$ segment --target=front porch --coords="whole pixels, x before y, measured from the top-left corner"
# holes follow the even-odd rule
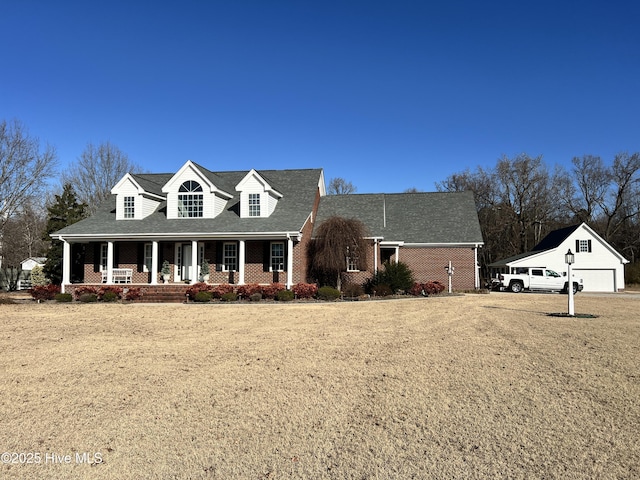
[[[289,236],[285,238],[275,239],[201,240],[147,241],[113,240],[99,241],[82,244],[82,254],[78,255],[75,248],[72,256],[72,242],[63,242],[63,273],[62,292],[67,291],[77,284],[99,285],[163,286],[167,285],[186,286],[202,281],[202,267],[209,266],[209,283],[240,285],[251,283],[267,284],[284,283],[288,289],[295,283],[306,281],[306,271],[303,245]],[[166,285],[162,276],[163,263],[169,271]],[[301,260],[299,266],[294,269],[294,255]],[[72,267],[71,257],[82,264]],[[71,282],[71,271],[82,273],[75,276]]]

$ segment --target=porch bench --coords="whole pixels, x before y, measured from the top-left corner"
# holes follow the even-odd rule
[[[112,281],[115,283],[132,283],[132,277],[133,269],[127,268],[114,268],[112,271]],[[102,271],[102,283],[106,283],[107,279],[107,271]]]

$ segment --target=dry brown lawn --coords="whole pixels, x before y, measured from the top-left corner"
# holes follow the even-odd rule
[[[566,295],[492,294],[384,301],[295,304],[130,305],[60,304],[0,305],[1,410],[0,452],[27,453],[2,458],[0,478],[120,479],[441,478],[640,478],[640,299],[631,295],[576,296],[576,311],[600,315],[595,319],[555,318],[546,314],[566,311]],[[14,464],[30,458],[35,464]]]

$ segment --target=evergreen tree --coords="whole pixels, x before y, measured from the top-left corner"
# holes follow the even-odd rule
[[[87,203],[79,203],[73,188],[71,184],[65,184],[62,195],[56,195],[54,203],[47,208],[48,212],[48,219],[45,237],[49,239],[49,235],[65,227],[81,220],[87,216],[88,208]],[[62,281],[63,241],[57,240],[52,240],[51,245],[47,254],[47,260],[44,266],[44,271],[46,276],[53,284],[60,285]]]

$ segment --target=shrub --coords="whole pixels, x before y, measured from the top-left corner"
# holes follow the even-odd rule
[[[298,283],[291,288],[297,298],[304,299],[309,299],[315,297],[318,291],[318,286],[315,284],[302,283]]]
[[[347,297],[359,297],[364,294],[364,289],[361,285],[352,283],[351,283],[344,285],[342,289],[342,294]]]
[[[121,298],[123,290],[122,287],[115,286],[111,285],[107,285],[98,288],[96,294],[99,300],[101,300],[109,302],[114,301]]]
[[[394,294],[392,289],[389,285],[385,284],[378,284],[373,287],[373,294],[377,296],[384,297]]]
[[[68,293],[57,293],[54,298],[56,302],[60,302],[61,303],[66,302],[70,302],[74,299],[73,298],[72,294]]]
[[[45,276],[43,268],[39,265],[35,265],[31,271],[30,277],[31,279],[31,283],[33,287],[40,286],[45,286],[49,284],[49,280]]]
[[[196,297],[198,293],[207,292],[211,293],[212,287],[204,282],[200,282],[194,284],[187,288],[185,292],[189,299],[193,301]]]
[[[238,299],[237,295],[235,292],[231,291],[232,292],[227,292],[223,294],[222,293],[221,300],[226,302],[235,301]]]
[[[98,299],[96,294],[92,293],[84,293],[78,297],[78,300],[83,303],[93,303],[97,301]]]
[[[82,295],[87,294],[92,294],[97,296],[98,291],[98,287],[88,286],[79,286],[75,288],[73,293],[75,298],[79,300]]]
[[[117,300],[118,296],[115,292],[111,291],[106,291],[102,296],[101,300],[105,302],[113,302]]]
[[[426,293],[430,295],[435,295],[441,293],[445,290],[445,286],[441,283],[437,281],[430,281],[423,284],[423,287]]]
[[[238,286],[236,291],[238,295],[244,298],[248,298],[257,293],[262,293],[262,287],[256,283],[243,285]]]
[[[408,293],[414,296],[418,296],[427,295],[427,292],[423,289],[423,284],[419,282],[415,282],[411,288],[410,288]]]
[[[48,285],[36,286],[30,290],[31,295],[34,300],[53,300],[56,294],[60,293],[60,286],[51,284]]]
[[[277,293],[277,297],[276,297],[278,301],[291,301],[294,299],[294,295],[293,291],[289,290],[282,290]]]
[[[206,291],[201,291],[196,294],[194,298],[196,302],[201,302],[203,303],[210,302],[212,298],[212,294],[210,292]]]
[[[388,261],[383,264],[383,269],[379,270],[369,282],[372,291],[376,285],[386,284],[391,290],[393,294],[400,291],[409,291],[415,282],[413,274],[408,265],[402,262],[388,262]]]
[[[445,286],[441,283],[437,281],[428,281],[430,282],[422,283],[416,282],[409,291],[409,293],[416,296],[423,295],[436,295],[443,292],[445,290]]]
[[[231,285],[227,284],[223,284],[211,288],[210,290],[211,294],[212,292],[213,298],[221,299],[225,294],[234,292],[234,287]]]
[[[341,296],[340,291],[333,287],[329,286],[324,286],[319,288],[317,293],[317,297],[322,300],[336,300]]]
[[[249,299],[253,302],[258,302],[262,300],[262,294],[260,293],[255,293],[251,295],[250,295]]]
[[[285,285],[280,283],[273,283],[262,287],[262,294],[265,299],[275,299],[279,292],[286,289]]]
[[[124,299],[128,301],[133,301],[137,300],[142,297],[142,291],[140,287],[128,287],[126,292],[124,295]]]

